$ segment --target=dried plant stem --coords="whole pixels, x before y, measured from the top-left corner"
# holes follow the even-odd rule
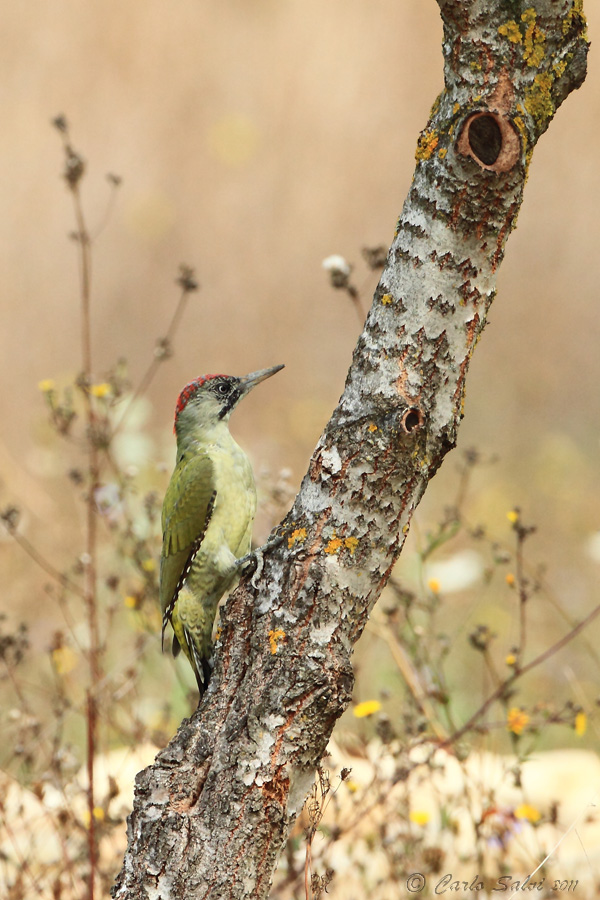
[[[162,362],[169,356],[171,344],[175,335],[185,308],[190,289],[184,285],[176,308],[164,338],[161,339],[155,350],[152,360],[130,399],[120,419],[113,430],[112,437],[116,435],[122,427],[135,402],[145,393],[155,376]]]
[[[442,742],[440,746],[447,746],[456,742],[474,727],[477,722],[497,700],[501,698],[512,685],[520,678],[555,654],[587,627],[600,613],[600,605],[597,605],[588,615],[569,632],[551,646],[536,657],[526,665],[514,671],[512,675],[501,683],[464,725]]]
[[[97,598],[97,519],[95,505],[95,493],[100,481],[100,466],[99,453],[96,441],[96,417],[90,389],[93,379],[91,333],[91,242],[84,218],[78,180],[69,183],[73,199],[79,249],[81,314],[81,330],[83,381],[88,451],[88,489],[86,501],[86,527],[84,581],[84,597],[89,635],[89,684],[86,694],[87,740],[87,766],[88,780],[87,797],[89,821],[88,831],[89,877],[88,900],[94,900],[97,860],[96,854],[94,760],[97,747],[97,691],[101,677]],[[67,146],[67,157],[74,152]]]
[[[15,541],[24,551],[35,564],[54,580],[59,583],[62,587],[83,598],[85,594],[77,584],[55,568],[31,543],[25,536],[21,534],[15,529],[11,529],[9,532]]]

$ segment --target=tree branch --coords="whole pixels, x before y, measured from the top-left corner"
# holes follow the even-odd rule
[[[264,569],[256,585],[244,580],[225,606],[213,680],[199,709],[137,780],[135,806],[128,826],[129,846],[114,892],[114,898],[264,898],[286,837],[308,791],[334,724],[350,701],[353,683],[350,655],[401,551],[413,512],[447,452],[455,445],[468,366],[496,291],[496,275],[519,210],[532,150],[563,99],[584,80],[587,46],[581,2],[568,0],[438,0],[444,24],[445,86],[417,143],[415,174],[363,332],[359,338],[342,397],[315,450],[294,507],[278,529],[285,543],[266,555]]]

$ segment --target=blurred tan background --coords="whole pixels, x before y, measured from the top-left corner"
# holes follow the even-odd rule
[[[60,112],[69,120],[73,145],[88,162],[83,194],[90,230],[102,223],[109,195],[105,173],[116,173],[124,180],[108,223],[94,244],[94,366],[99,379],[120,355],[127,358],[134,384],[150,362],[155,339],[165,332],[179,294],[173,282],[182,260],[195,267],[203,290],[192,297],[171,359],[153,382],[143,414],[152,441],[139,443],[140,463],[172,463],[171,423],[175,398],[182,385],[203,371],[241,373],[284,361],[286,369],[236,412],[234,431],[259,465],[292,469],[291,482],[299,484],[312,449],[341,391],[360,326],[345,296],[332,291],[320,263],[328,254],[341,253],[356,265],[354,276],[367,302],[377,279],[361,261],[361,247],[389,242],[413,173],[416,138],[442,85],[441,25],[435,0],[181,0],[29,1],[24,5],[2,0],[0,37],[2,316],[0,352],[3,372],[0,447],[0,502],[23,506],[27,533],[58,566],[67,564],[72,552],[63,530],[72,519],[60,458],[48,446],[40,379],[69,380],[80,368],[77,268],[70,197],[60,177],[63,162],[60,138],[49,122]],[[600,29],[600,7],[587,0],[592,48],[584,88],[569,97],[535,151],[518,229],[509,242],[489,323],[472,363],[459,445],[500,459],[476,474],[469,515],[510,543],[506,511],[516,504],[541,528],[532,545],[533,560],[545,562],[554,591],[573,617],[582,617],[598,600],[600,497],[598,453],[600,403],[598,204],[600,197],[597,139],[600,74],[595,42]],[[450,457],[430,488],[416,524],[423,532],[455,493],[457,460]],[[8,560],[15,591],[3,584],[3,606],[10,608],[13,595],[26,605],[26,561],[16,564],[12,544],[1,542],[0,564]],[[589,699],[585,664],[575,674]],[[565,632],[560,620],[549,640]],[[543,608],[533,618],[548,624]]]

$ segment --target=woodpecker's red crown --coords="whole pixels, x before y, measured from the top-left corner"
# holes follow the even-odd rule
[[[179,415],[186,406],[191,396],[208,381],[221,378],[227,378],[222,374],[208,374],[199,376],[186,385],[179,394],[176,405],[174,420],[176,424]]]

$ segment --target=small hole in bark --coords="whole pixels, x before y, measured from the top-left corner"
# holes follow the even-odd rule
[[[402,426],[408,434],[423,424],[423,415],[419,409],[415,408],[410,408],[404,414],[402,420]]]
[[[469,124],[468,137],[469,145],[474,155],[485,165],[492,166],[499,157],[502,146],[502,132],[494,116],[490,115],[481,115],[474,118]]]

